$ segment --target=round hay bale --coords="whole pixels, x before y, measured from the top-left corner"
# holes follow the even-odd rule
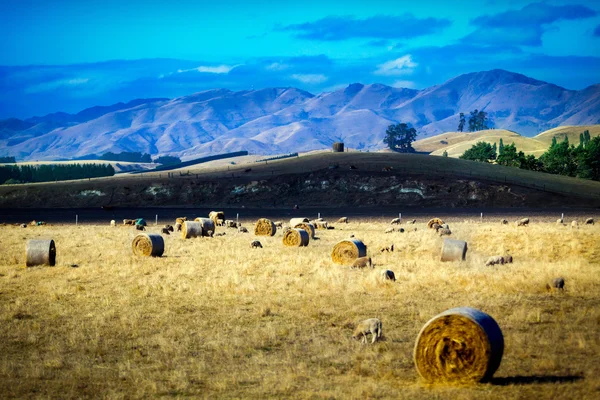
[[[274,236],[277,230],[275,223],[270,220],[265,218],[261,218],[256,222],[254,230],[254,234],[258,236]]]
[[[225,220],[225,215],[223,211],[212,211],[209,213],[209,217],[217,226],[217,221],[218,219]]]
[[[367,246],[361,241],[355,238],[350,238],[352,239],[343,240],[337,243],[334,247],[332,253],[332,259],[335,264],[342,265],[351,265],[357,258],[361,257],[365,257],[367,254]]]
[[[291,218],[290,221],[290,227],[294,227],[298,224],[303,223],[309,223],[309,219],[307,218]]]
[[[176,224],[181,224],[182,226],[184,222],[187,221],[187,217],[177,217],[176,220]]]
[[[414,360],[417,371],[422,378],[431,383],[470,383],[486,381],[491,378],[500,365],[504,349],[504,339],[500,328],[494,319],[487,314],[474,308],[463,307],[448,310],[436,316],[426,323],[419,333],[414,350]]]
[[[342,142],[334,142],[332,146],[333,152],[344,152],[344,143]]]
[[[464,261],[466,256],[467,248],[467,242],[461,240],[449,239],[444,239],[441,256],[441,261],[445,262],[448,261]]]
[[[436,224],[440,226],[444,224],[444,222],[442,219],[438,218],[433,218],[428,221],[427,226],[428,228],[432,229],[434,224]]]
[[[54,266],[56,259],[56,249],[54,240],[33,239],[27,242],[26,247],[26,266],[28,267],[40,265],[45,265]]]
[[[202,223],[202,236],[210,236],[210,235],[209,231],[214,233],[215,231],[215,222],[209,218],[197,218],[193,221],[198,222]]]
[[[285,246],[296,247],[301,247],[309,245],[309,233],[302,229],[289,229],[284,232],[283,238],[283,243]]]
[[[183,239],[187,239],[192,238],[199,237],[203,236],[203,232],[202,223],[194,221],[184,221],[181,230]]]
[[[139,234],[132,240],[132,249],[134,254],[138,256],[155,257],[160,257],[164,252],[164,240],[162,236],[158,234]]]
[[[300,223],[293,226],[293,228],[302,229],[309,233],[311,239],[314,239],[315,237],[315,227],[313,224],[306,222],[302,223]]]

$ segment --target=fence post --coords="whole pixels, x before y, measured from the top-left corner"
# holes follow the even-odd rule
[[[76,215],[76,227],[78,224],[78,215]]]

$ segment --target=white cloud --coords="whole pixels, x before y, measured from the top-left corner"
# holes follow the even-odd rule
[[[238,65],[231,66],[222,64],[224,65],[212,66],[200,66],[195,68],[189,69],[181,69],[177,70],[177,73],[182,73],[195,71],[203,73],[225,74],[229,73],[229,72]]]
[[[25,89],[25,93],[36,93],[54,90],[61,87],[77,87],[85,84],[89,82],[89,78],[72,78],[70,79],[62,79],[46,82],[31,86]]]
[[[392,86],[398,88],[407,88],[414,89],[417,87],[416,86],[415,82],[406,80],[397,80],[392,83]]]
[[[324,82],[328,80],[328,77],[322,74],[295,74],[291,75],[291,79],[292,78],[307,84],[319,84]]]
[[[265,67],[265,69],[275,71],[280,71],[288,68],[290,67],[286,64],[278,63],[279,62],[275,62]]]
[[[414,69],[419,65],[413,61],[411,54],[406,55],[401,57],[394,60],[389,61],[379,65],[377,69],[374,73],[378,75],[408,75],[413,74]]]

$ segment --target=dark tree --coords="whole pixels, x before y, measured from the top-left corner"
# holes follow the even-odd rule
[[[179,157],[171,156],[160,156],[154,160],[154,163],[163,164],[163,165],[178,164],[182,162],[180,158]]]
[[[388,126],[383,142],[392,150],[401,153],[411,153],[416,152],[412,146],[412,142],[416,139],[417,133],[415,129],[404,123],[400,123]]]
[[[476,108],[475,110],[470,112],[470,116],[468,121],[469,131],[472,132],[476,131],[477,129],[477,116],[479,112]]]
[[[503,140],[501,137],[499,141],[498,151],[498,155],[501,155],[503,151],[504,147]]]
[[[463,132],[465,126],[466,120],[465,122],[465,117],[464,113],[461,112],[459,115],[459,122],[458,129],[456,129],[460,132]]]
[[[496,154],[493,148],[489,143],[485,142],[478,142],[462,154],[459,158],[467,160],[477,161],[484,162],[488,162],[496,158]]]

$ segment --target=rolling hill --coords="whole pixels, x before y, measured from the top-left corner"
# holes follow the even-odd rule
[[[148,99],[85,110],[75,115],[60,113],[20,121],[15,119],[0,121],[0,155],[10,155],[27,160],[48,160],[67,157],[78,157],[106,152],[136,151],[159,155],[176,155],[184,159],[219,153],[245,150],[257,154],[277,154],[329,148],[334,141],[344,141],[348,147],[371,151],[383,149],[383,136],[388,125],[398,122],[410,123],[418,129],[420,139],[456,129],[460,113],[477,109],[486,111],[495,128],[515,131],[529,137],[544,130],[568,124],[573,125],[596,124],[600,122],[600,84],[577,91],[569,90],[502,69],[461,75],[442,84],[421,90],[391,87],[379,84],[364,85],[356,83],[345,88],[316,95],[294,88],[273,88],[235,92],[224,89],[216,89],[173,99]]]

